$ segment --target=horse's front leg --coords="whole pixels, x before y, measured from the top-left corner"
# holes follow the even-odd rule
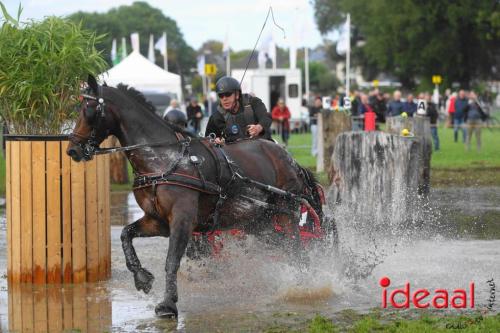
[[[137,290],[142,290],[147,294],[151,289],[154,277],[150,272],[142,267],[132,243],[133,238],[138,237],[148,237],[161,236],[168,237],[168,230],[166,223],[162,223],[156,219],[146,215],[135,222],[124,227],[121,236],[122,246],[125,256],[127,268],[134,274],[134,281]]]
[[[180,266],[181,259],[185,252],[187,245],[192,233],[194,223],[196,222],[198,206],[197,198],[188,194],[178,198],[172,209],[169,219],[170,225],[170,232],[168,252],[165,266],[166,274],[166,288],[164,300],[156,306],[155,311],[157,316],[177,317],[178,313],[176,304],[178,300],[177,281],[177,273]]]

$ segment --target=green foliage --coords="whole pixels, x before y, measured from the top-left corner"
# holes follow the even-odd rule
[[[5,18],[0,29],[0,114],[2,118],[8,125],[11,133],[22,134],[60,134],[63,126],[72,117],[76,99],[79,94],[81,81],[86,79],[89,74],[97,74],[105,69],[106,63],[94,46],[99,39],[95,34],[84,30],[80,26],[62,18],[50,17],[38,22],[32,21],[21,24],[4,14]]]
[[[373,67],[378,71],[383,71],[396,75],[406,87],[413,87],[417,78],[430,81],[433,74],[443,75],[445,85],[449,85],[453,82],[459,82],[463,87],[468,87],[472,80],[494,77],[493,66],[498,64],[498,56],[500,49],[500,15],[498,10],[500,5],[497,1],[485,0],[472,1],[464,0],[450,2],[407,0],[396,1],[384,0],[314,0],[316,20],[320,29],[324,33],[344,23],[346,13],[350,13],[353,26],[353,46],[357,40],[363,39],[366,43],[362,48],[353,48],[353,52],[361,53],[354,59],[363,65]]]
[[[175,21],[164,15],[160,9],[154,8],[145,2],[135,2],[129,6],[122,6],[110,10],[106,13],[94,13],[78,12],[69,16],[69,19],[75,22],[81,22],[84,28],[94,31],[98,34],[106,34],[97,47],[105,55],[110,65],[111,64],[110,53],[113,38],[117,38],[118,43],[122,37],[125,37],[127,42],[127,49],[130,53],[131,48],[129,35],[137,31],[140,35],[140,49],[142,54],[147,54],[149,42],[149,35],[152,33],[157,41],[165,31],[167,34],[168,54],[169,70],[185,76],[190,74],[190,69],[196,66],[196,55],[193,49],[187,45],[181,32]],[[156,50],[157,63],[163,64],[161,54]]]
[[[311,321],[309,324],[308,331],[310,333],[334,333],[338,331],[335,326],[330,319],[323,317],[319,315],[316,315]]]
[[[310,91],[317,93],[324,94],[331,94],[336,90],[340,83],[333,73],[330,71],[326,65],[320,62],[313,61],[309,63],[309,73]],[[305,82],[305,65],[303,60],[298,61],[298,66],[301,70],[302,74],[302,82],[306,83]],[[305,83],[303,86],[305,87]]]

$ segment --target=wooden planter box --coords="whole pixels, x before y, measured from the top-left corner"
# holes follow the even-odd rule
[[[68,136],[26,136],[6,135],[6,177],[8,264],[8,283],[30,282],[39,284],[48,283],[72,283],[91,282],[109,279],[111,272],[111,265],[109,191],[109,156],[103,155],[85,163],[75,163],[66,153],[68,142]]]

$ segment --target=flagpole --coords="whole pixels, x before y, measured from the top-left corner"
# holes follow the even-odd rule
[[[305,87],[306,101],[308,105],[309,103],[309,96],[310,92],[309,90],[310,86],[309,77],[309,64],[308,47],[305,47],[304,49],[304,53],[305,73]]]
[[[226,60],[226,76],[230,76],[230,50],[227,51]]]
[[[165,31],[163,34],[164,41],[165,39],[164,48],[164,67],[165,71],[168,71],[168,62],[167,45],[167,36]]]
[[[351,49],[350,40],[350,15],[348,12],[347,16],[347,20],[346,24],[347,28],[347,42],[348,44],[346,52],[346,96],[349,96],[350,92],[350,47]]]

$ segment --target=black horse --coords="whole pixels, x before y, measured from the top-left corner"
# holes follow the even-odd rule
[[[133,237],[169,236],[169,243],[166,264],[166,290],[164,300],[155,307],[156,314],[162,316],[177,316],[177,271],[193,231],[204,231],[238,228],[250,233],[274,228],[269,217],[273,216],[282,228],[298,238],[299,205],[307,205],[313,214],[322,218],[320,195],[312,174],[298,165],[282,147],[273,142],[260,139],[245,140],[219,148],[213,144],[211,138],[198,138],[175,126],[164,121],[154,113],[154,107],[145,101],[143,96],[132,88],[99,86],[93,77],[89,77],[89,94],[83,95],[83,101],[67,152],[75,161],[89,160],[99,149],[99,144],[110,135],[117,136],[135,172],[134,193],[136,200],[145,213],[143,217],[124,228],[121,237],[127,268],[134,274],[135,286],[146,293],[150,291],[154,277],[151,273],[142,267],[132,244]]]

